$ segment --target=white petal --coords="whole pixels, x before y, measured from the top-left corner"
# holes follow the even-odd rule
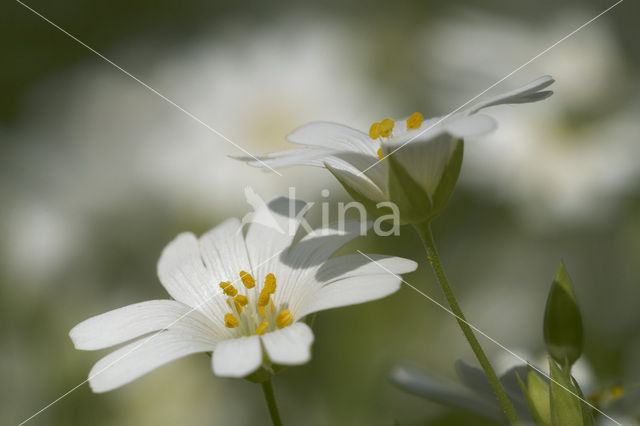
[[[480,103],[474,106],[470,111],[474,113],[484,108],[497,105],[535,102],[541,100],[545,99],[554,93],[551,91],[540,91],[543,89],[553,84],[555,80],[550,76],[547,75],[539,78],[521,87],[496,96]]]
[[[267,354],[269,358],[273,363],[281,365],[297,365],[307,363],[311,358],[311,346],[314,340],[314,336],[312,330],[304,323],[298,322],[284,328],[266,334],[261,337]]]
[[[390,273],[398,275],[415,271],[417,267],[417,263],[415,261],[399,257],[381,255],[377,254],[367,254],[368,258],[361,254],[351,254],[330,259],[316,272],[316,279],[321,282],[328,283],[350,277],[375,274],[388,274]]]
[[[304,218],[304,214],[308,208],[305,202],[288,198],[280,197],[260,207],[254,212],[246,238],[246,243],[250,261],[257,280],[261,280],[269,273],[274,273],[273,269],[279,263],[280,257],[290,246],[297,232],[301,222]]]
[[[201,256],[209,272],[213,284],[217,285],[222,281],[229,281],[233,282],[239,280],[239,274],[241,270],[245,270],[251,273],[249,260],[242,230],[240,220],[236,218],[231,218],[202,235],[199,240]],[[256,199],[262,201],[259,196]]]
[[[256,370],[262,364],[262,353],[259,336],[250,336],[231,339],[220,342],[213,353],[212,360],[212,367],[215,375],[223,377],[232,377],[239,378],[244,377]]]
[[[347,126],[335,123],[325,122],[313,122],[300,127],[287,136],[287,140],[294,143],[309,146],[325,148],[341,151],[352,151],[376,155],[373,142],[368,135],[360,131]]]
[[[89,375],[89,382],[93,392],[105,392],[116,388],[128,383],[160,366],[177,359],[194,353],[210,351],[214,349],[214,343],[203,339],[204,336],[193,335],[172,331],[164,331],[132,343],[115,351],[98,361],[92,369]]]
[[[210,333],[213,339],[214,335],[210,328],[208,319],[192,308],[182,303],[171,300],[152,300],[123,307],[88,319],[75,326],[69,333],[76,349],[85,350],[96,350],[119,344],[148,333],[172,327],[177,328],[193,327],[201,329],[203,333]]]
[[[387,273],[375,275],[357,276],[333,282],[323,287],[315,293],[300,311],[299,316],[302,317],[311,313],[323,310],[371,301],[382,298],[391,294],[399,289],[401,280],[392,274]]]
[[[292,166],[310,166],[323,167],[324,161],[336,152],[336,150],[304,148],[292,149],[261,155],[250,156],[244,155],[230,156],[234,159],[245,162],[252,167],[263,168],[270,171],[269,167],[273,169]]]
[[[458,118],[447,122],[444,129],[453,136],[461,138],[466,138],[483,135],[496,129],[498,125],[495,119],[487,115],[481,114],[475,114]]]
[[[158,275],[161,282],[173,298],[190,306],[199,308],[208,313],[211,318],[215,318],[219,313],[214,310],[209,302],[215,298],[220,293],[216,283],[212,279],[212,275],[206,268],[201,257],[199,243],[196,237],[190,233],[182,233],[164,248],[158,264]]]
[[[295,268],[303,268],[311,266],[321,265],[324,262],[340,248],[354,239],[360,236],[364,236],[371,227],[373,222],[351,220],[347,220],[341,223],[332,223],[328,226],[315,229],[297,242],[290,253],[286,257],[288,264]],[[366,220],[366,215],[362,218]]]

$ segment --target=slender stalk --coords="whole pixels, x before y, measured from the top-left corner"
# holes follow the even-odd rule
[[[456,315],[458,324],[472,349],[491,385],[506,416],[511,424],[521,424],[513,406],[507,396],[505,391],[489,361],[467,321],[456,299],[440,261],[431,230],[429,221],[414,225],[422,240],[426,250],[428,259],[433,269],[437,279],[444,293],[452,312]]]
[[[261,383],[265,398],[268,407],[271,419],[274,426],[282,426],[282,422],[280,416],[276,402],[272,385],[270,380]]]

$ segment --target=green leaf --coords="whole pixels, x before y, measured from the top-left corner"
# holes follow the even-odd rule
[[[445,168],[442,177],[435,190],[432,198],[434,209],[434,215],[436,215],[443,211],[453,192],[459,177],[463,160],[464,144],[463,139],[456,139],[455,142],[456,145],[450,159]]]
[[[517,373],[516,378],[527,403],[528,408],[531,415],[536,425],[544,425],[544,424],[532,400],[529,392],[526,386],[518,374]]]
[[[581,356],[583,341],[583,330],[581,316],[575,295],[570,281],[562,262],[559,267],[550,290],[546,306],[544,320],[544,337],[548,352],[552,358],[562,365],[567,364],[571,365]]]
[[[430,198],[425,189],[411,177],[407,170],[401,165],[394,154],[389,154],[385,159],[389,164],[389,190],[390,200],[396,204],[400,212],[401,220],[404,223],[421,223],[432,215],[432,203]]]
[[[544,380],[529,366],[527,366],[527,386],[526,388],[518,375],[519,382],[533,418],[538,425],[551,425],[550,402],[550,393],[548,383]]]
[[[567,369],[562,370],[553,359],[549,359],[550,370],[551,374],[550,393],[550,407],[552,426],[579,426],[583,425],[582,406],[582,402],[575,396],[579,394],[572,383],[570,374]]]

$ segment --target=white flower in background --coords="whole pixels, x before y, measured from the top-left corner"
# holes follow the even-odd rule
[[[359,235],[359,222],[348,222],[342,230],[335,228],[322,228],[308,234],[294,245],[293,240],[301,220],[298,214],[304,206],[303,202],[280,198],[269,203],[269,207],[254,213],[275,218],[284,232],[260,225],[255,219],[245,235],[237,232],[242,223],[237,219],[229,219],[199,238],[190,233],[179,234],[164,250],[158,264],[158,275],[162,284],[174,300],[154,300],[123,307],[86,320],[72,329],[70,335],[77,350],[96,350],[134,340],[103,358],[93,368],[89,376],[92,389],[96,392],[108,391],[125,384],[168,362],[193,353],[213,351],[212,366],[214,374],[225,377],[246,377],[259,370],[271,374],[273,365],[296,365],[310,361],[313,332],[303,320],[307,315],[323,310],[379,299],[397,291],[401,281],[394,275],[416,270],[416,262],[402,258],[378,255],[371,256],[385,268],[356,254],[329,258],[337,249]]]
[[[291,142],[306,147],[257,156],[258,161],[250,156],[235,156],[252,166],[277,168],[296,165],[327,167],[347,189],[372,202],[395,201],[390,191],[388,155],[394,157],[434,202],[444,173],[462,139],[487,133],[497,127],[496,121],[489,116],[477,113],[482,109],[496,105],[534,102],[549,97],[553,92],[543,90],[555,81],[549,76],[545,76],[519,88],[479,103],[464,111],[447,116],[424,120],[422,114],[417,112],[405,119],[397,120],[387,118],[372,125],[368,134],[340,124],[321,122],[314,122],[300,127],[286,138]]]
[[[528,224],[539,227],[571,223],[588,223],[605,219],[623,195],[637,186],[640,164],[636,159],[640,152],[636,136],[640,131],[640,123],[636,118],[640,113],[636,84],[630,79],[614,31],[604,18],[567,39],[522,69],[519,73],[532,76],[551,68],[563,92],[541,107],[532,107],[525,116],[506,108],[497,108],[493,114],[503,125],[489,138],[484,139],[465,152],[466,168],[461,184],[484,189],[500,198],[511,201]],[[460,13],[429,26],[420,47],[425,50],[423,66],[426,79],[430,82],[427,94],[432,102],[443,107],[452,107],[467,100],[470,93],[477,93],[593,17],[593,13],[570,9],[543,22],[531,22],[494,16],[477,12]]]
[[[26,100],[22,120],[3,134],[0,174],[6,184],[0,205],[1,228],[12,229],[2,244],[6,253],[30,238],[33,232],[25,222],[12,220],[18,215],[38,215],[41,209],[60,219],[48,233],[61,234],[57,244],[66,246],[41,275],[48,285],[55,271],[62,270],[81,253],[95,249],[90,232],[97,218],[113,215],[150,201],[199,214],[236,215],[246,206],[241,191],[248,182],[261,193],[278,194],[304,177],[308,183],[296,192],[302,197],[318,197],[319,190],[327,186],[322,179],[309,178],[309,171],[290,171],[285,177],[264,175],[232,160],[226,155],[243,152],[98,58],[89,56],[85,63],[47,81]],[[383,104],[356,67],[366,65],[352,59],[360,50],[359,38],[352,29],[330,18],[303,22],[292,14],[266,27],[239,21],[200,34],[191,44],[174,49],[145,41],[102,53],[249,151],[276,150],[284,144],[283,135],[299,123],[318,117],[329,120],[344,117],[350,122],[365,122],[378,111],[370,105]],[[7,259],[8,268],[17,274],[30,269],[33,258],[20,252]],[[34,213],[24,211],[35,205]],[[15,281],[24,281],[24,277],[16,276]]]

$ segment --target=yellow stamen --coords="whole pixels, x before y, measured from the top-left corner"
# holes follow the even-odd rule
[[[256,328],[255,333],[257,335],[261,335],[265,332],[269,325],[270,324],[266,321],[264,321],[260,323],[260,325]]]
[[[370,138],[375,140],[376,139],[380,137],[381,129],[381,123],[377,122],[376,122],[372,124],[370,128],[369,133]]]
[[[274,275],[275,274],[269,273],[265,278],[264,288],[263,290],[271,294],[275,293],[276,289],[276,279]]]
[[[263,288],[259,295],[258,302],[257,301],[258,306],[264,306],[268,305],[270,298],[270,294],[267,290],[266,288]]]
[[[245,306],[248,304],[248,300],[247,296],[243,295],[238,295],[234,297],[234,301],[241,306]]]
[[[389,137],[392,130],[393,130],[394,124],[394,120],[393,120],[389,118],[385,118],[380,124],[380,136],[387,137]]]
[[[236,307],[237,312],[239,315],[242,314],[243,309],[244,308],[240,305],[235,301],[234,300],[235,309]]]
[[[229,296],[233,297],[237,295],[238,291],[237,290],[233,285],[229,284],[223,288],[224,293]]]
[[[219,284],[220,288],[224,289],[223,290],[230,285],[232,284],[229,282],[220,282]]]
[[[229,328],[234,328],[239,326],[239,322],[237,318],[231,313],[227,313],[224,317],[224,322],[226,327]]]
[[[242,295],[238,295],[233,298],[233,302],[238,314],[241,314],[243,310],[243,306],[246,306],[248,303],[248,299],[246,296]]]
[[[384,156],[382,152],[382,149],[381,148],[377,150],[377,154],[379,159],[384,161]]]
[[[283,309],[285,310],[280,311],[276,317],[276,324],[278,328],[283,328],[290,324],[292,321],[292,316],[289,310],[287,309]]]
[[[417,112],[414,112],[407,120],[407,130],[412,129],[416,129],[420,128],[421,125],[424,118],[423,117],[421,113]]]
[[[270,310],[272,314],[274,311],[274,304],[272,298],[270,301]]]
[[[261,317],[261,318],[265,318],[265,306],[260,306],[260,304],[257,308],[258,312]]]
[[[244,271],[240,271],[240,277],[242,281],[242,282],[247,289],[252,289],[255,285],[255,280],[250,274],[243,270]]]
[[[618,385],[619,386],[615,386],[611,389],[611,393],[613,400],[621,398],[624,394],[625,392],[623,387]]]

